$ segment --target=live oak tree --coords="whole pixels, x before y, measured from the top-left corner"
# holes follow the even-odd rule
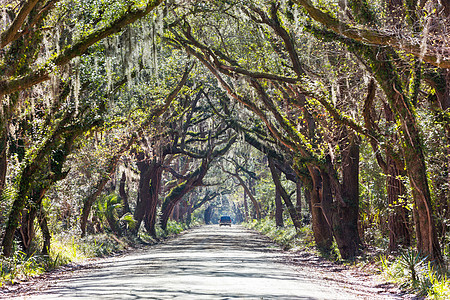
[[[172,143],[166,151],[167,153],[187,156],[196,160],[194,168],[190,167],[190,171],[183,174],[181,174],[170,168],[171,173],[177,180],[177,184],[172,187],[162,202],[161,213],[161,227],[165,230],[169,218],[175,206],[184,196],[195,188],[206,184],[204,179],[213,161],[227,152],[236,140],[236,136],[227,125],[219,119],[214,120],[213,114],[206,100],[207,95],[201,88],[197,93],[195,100],[185,104],[189,108],[186,113],[181,115],[179,125],[172,128]]]
[[[286,84],[295,83],[298,79],[287,76],[250,71],[243,68],[232,58],[226,55],[227,49],[219,50],[207,46],[193,37],[191,26],[185,23],[186,30],[182,29],[184,39],[174,30],[174,42],[178,42],[201,61],[217,78],[227,92],[236,100],[248,108],[261,118],[274,138],[290,151],[292,155],[308,162],[306,166],[310,175],[314,175],[313,181],[309,175],[308,180],[312,181],[317,187],[321,186],[324,190],[319,194],[314,194],[314,201],[312,206],[318,212],[313,214],[313,225],[317,244],[325,250],[331,246],[331,231],[335,235],[343,257],[352,257],[358,252],[359,243],[357,230],[358,190],[352,191],[352,196],[356,204],[351,204],[343,202],[343,190],[341,184],[337,181],[335,172],[329,160],[324,162],[310,149],[304,135],[295,128],[295,124],[278,107],[279,96],[266,91],[267,84],[270,88],[270,83],[263,80],[272,80]],[[288,54],[296,66],[293,72],[303,76],[303,70],[288,33],[279,23],[276,13],[276,7],[273,7],[273,14],[270,18],[262,10],[254,9],[254,13],[263,19],[267,19],[267,23],[274,28],[276,33],[280,35],[286,46]],[[254,90],[256,95],[255,100],[243,96],[224,80],[220,72],[226,76],[246,78],[249,88]],[[300,94],[294,101],[288,92],[281,90],[282,100],[296,102],[298,106],[304,97]],[[342,208],[338,210],[334,209],[332,205],[333,199],[332,192],[337,195],[336,198]],[[351,160],[345,166],[358,166],[357,161],[352,153]],[[351,217],[342,215],[342,210],[350,210],[354,211],[350,213]],[[252,14],[251,18],[255,19],[257,23],[264,23]],[[258,100],[268,113],[259,107]],[[354,181],[354,177],[343,179]],[[349,235],[356,240],[348,240]],[[245,85],[238,88],[243,91]],[[292,99],[283,99],[284,95]],[[299,172],[302,166],[297,165]],[[294,108],[293,115],[298,108]],[[344,186],[350,186],[344,182]],[[220,62],[221,58],[225,63]]]
[[[420,12],[422,8],[418,2],[405,2],[407,8],[403,12],[403,7],[398,6],[398,13],[409,27],[411,37],[400,40],[387,38],[378,31],[364,29],[358,32],[365,38],[355,36],[348,24],[338,21],[329,14],[321,12],[306,1],[296,1],[306,9],[310,15],[328,30],[333,31],[334,35],[323,34],[347,45],[348,49],[366,64],[381,87],[395,119],[399,124],[403,158],[412,189],[413,196],[415,203],[415,218],[417,245],[418,250],[427,255],[433,260],[440,262],[442,258],[436,233],[434,216],[422,141],[415,110],[417,105],[423,70],[429,68],[423,61],[442,68],[448,67],[445,63],[441,63],[440,52],[446,44],[428,45],[430,36],[434,40],[439,40],[442,33],[438,28],[428,35],[427,24],[423,28],[420,23],[421,19]],[[378,21],[376,15],[366,1],[353,1],[350,6],[354,19],[361,24],[382,27],[383,23]],[[401,66],[401,54],[395,50],[404,51],[416,56],[412,63],[406,62]],[[428,22],[444,17],[445,11],[429,16]],[[391,21],[400,26],[402,21],[395,15]],[[416,39],[419,33],[423,33],[421,48]],[[437,70],[437,74],[445,72],[444,70]],[[409,72],[409,76],[404,76],[405,71]],[[346,30],[342,30],[342,26],[346,27]],[[400,47],[400,43],[406,46]],[[446,60],[445,55],[442,60]]]
[[[304,7],[310,17],[322,25],[322,29],[315,27],[317,23],[309,23],[307,27],[314,35],[327,41],[336,41],[348,47],[349,52],[355,55],[354,61],[362,61],[381,87],[395,118],[402,126],[402,154],[412,188],[417,215],[416,230],[418,249],[437,261],[441,260],[434,227],[433,213],[427,180],[427,175],[417,123],[410,102],[414,106],[419,92],[421,80],[421,59],[441,68],[446,66],[446,56],[439,53],[445,48],[445,43],[431,45],[431,40],[445,40],[444,31],[436,27],[429,36],[425,34],[421,42],[421,52],[418,52],[418,41],[415,37],[421,29],[418,11],[419,6],[412,6],[401,20],[407,21],[411,29],[411,36],[400,40],[396,36],[383,34],[381,29],[360,29],[348,24],[352,22],[374,25],[377,21],[365,2],[351,2],[347,15],[353,14],[345,24],[346,18],[338,19],[316,8],[309,1],[294,1]],[[359,119],[353,120],[343,114],[340,107],[330,104],[326,91],[319,86],[318,90],[301,76],[305,75],[304,66],[298,58],[294,36],[285,29],[289,15],[281,23],[279,5],[274,1],[266,8],[258,4],[240,7],[251,21],[269,27],[275,35],[271,38],[270,31],[263,31],[269,39],[262,38],[258,42],[253,36],[247,39],[259,43],[259,52],[267,51],[265,45],[272,45],[275,52],[283,58],[289,57],[289,63],[284,65],[284,70],[275,63],[274,56],[267,55],[272,64],[266,64],[256,55],[250,53],[245,61],[235,55],[233,50],[240,47],[241,43],[228,43],[227,31],[218,31],[216,39],[196,29],[199,24],[204,27],[221,28],[219,23],[189,19],[183,15],[181,35],[174,29],[172,39],[197,57],[218,79],[231,96],[255,112],[266,124],[273,135],[288,148],[298,150],[306,160],[310,160],[311,156],[305,148],[300,148],[285,137],[261,109],[247,98],[240,96],[239,91],[221,77],[225,75],[235,79],[246,78],[249,84],[260,97],[264,107],[269,110],[279,125],[294,139],[303,140],[295,135],[270,101],[270,96],[259,81],[266,81],[275,86],[281,83],[300,86],[300,94],[316,100],[322,105],[336,122],[366,136],[373,141],[379,141],[380,136],[358,125]],[[314,168],[309,167],[310,175],[319,172],[319,177],[311,176],[317,183],[325,179],[332,184],[331,189],[336,196],[337,202],[349,207],[344,202],[340,202],[345,184],[339,187],[335,178],[334,171],[327,166],[331,160],[325,159],[325,163],[321,162],[313,163]],[[411,76],[397,75],[400,70],[408,69],[407,62],[402,65],[398,63],[402,58],[401,54],[394,52],[403,50],[418,57],[417,62],[409,67]],[[296,6],[288,3],[286,13],[300,15]],[[256,32],[247,24],[241,24],[240,34],[246,36],[245,28],[250,32]],[[427,21],[431,22],[443,17],[444,9]],[[351,193],[353,198],[359,197],[357,185]],[[441,85],[442,91],[437,91],[436,95],[444,95],[447,88]],[[351,154],[352,160],[357,166],[357,154]],[[445,73],[439,70],[435,75],[435,80]],[[410,86],[409,94],[402,91],[404,86]],[[356,234],[356,218],[351,226]],[[333,212],[341,215],[341,220],[349,220],[338,212]],[[327,202],[322,202],[322,208],[326,209]],[[430,79],[431,87],[438,87]],[[355,145],[355,138],[352,140],[348,145]],[[379,59],[381,54],[385,55],[383,61]],[[252,63],[247,58],[254,55]],[[357,217],[357,209],[351,214]],[[448,96],[440,96],[441,101]],[[380,49],[379,45],[388,46]],[[392,146],[382,145],[388,149]],[[353,203],[350,207],[358,207]],[[425,31],[431,29],[425,26]],[[319,224],[327,223],[322,220]]]
[[[76,219],[80,209],[81,233],[87,235],[93,209],[95,215],[118,185],[123,208],[104,219],[117,234],[138,233],[141,224],[154,237],[158,220],[164,229],[172,215],[178,220],[185,210],[187,219],[198,203],[211,201],[208,192],[201,198],[200,191],[226,180],[227,188],[238,188],[228,176],[247,191],[243,204],[232,209],[246,213],[245,200],[251,199],[256,213],[262,217],[275,213],[278,226],[289,216],[297,230],[302,226],[299,206],[294,203],[292,195],[304,195],[311,218],[316,245],[324,251],[330,251],[334,239],[343,258],[353,258],[360,250],[368,223],[360,217],[377,219],[379,230],[390,235],[389,250],[394,250],[415,243],[421,253],[438,262],[442,260],[439,242],[446,243],[449,197],[449,176],[448,141],[450,130],[448,112],[450,97],[448,30],[449,1],[394,1],[384,3],[362,0],[353,0],[337,5],[306,0],[280,1],[12,1],[4,4],[3,27],[0,37],[0,93],[2,100],[0,131],[0,184],[9,216],[4,216],[3,253],[10,256],[14,233],[18,236],[24,249],[29,250],[34,233],[33,220],[37,218],[46,237],[43,252],[48,252],[48,229],[45,224],[52,211],[41,210],[46,195],[55,202],[63,185]],[[383,205],[371,213],[367,187],[371,187]],[[225,196],[204,210],[205,221],[213,215],[214,207],[230,203]],[[194,60],[199,62],[187,78],[183,68]],[[382,175],[368,169],[376,162]],[[385,182],[377,186],[365,183],[376,180]]]
[[[47,0],[49,1],[29,0],[31,1],[9,1],[2,6],[6,13],[2,16],[6,25],[0,36],[1,60],[0,96],[3,100],[0,130],[0,137],[2,141],[0,150],[1,156],[0,163],[2,167],[0,185],[3,189],[5,184],[7,152],[7,138],[11,122],[17,114],[17,110],[26,103],[25,99],[33,100],[33,96],[27,97],[26,90],[51,79],[54,73],[59,69],[62,74],[70,74],[64,67],[72,60],[86,52],[88,48],[106,37],[120,31],[126,26],[147,15],[163,1],[156,1],[128,5],[126,1],[122,2],[115,2],[119,5],[104,4],[96,7],[97,2],[82,6],[79,2]],[[39,146],[33,155],[24,164],[22,181],[18,188],[19,192],[9,216],[7,229],[3,239],[3,254],[7,256],[11,255],[12,238],[15,230],[18,226],[22,211],[26,204],[27,194],[33,179],[31,175],[41,163],[40,159],[56,141],[54,134],[59,133],[60,129],[45,139],[43,144]],[[76,78],[73,85],[74,111],[78,108],[78,95],[80,88],[80,83]],[[51,101],[47,101],[45,108],[52,109]],[[71,23],[71,18],[79,18],[79,23]],[[115,13],[114,17],[107,13]]]

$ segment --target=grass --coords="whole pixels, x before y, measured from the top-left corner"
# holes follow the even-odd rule
[[[450,281],[446,272],[435,268],[432,263],[428,262],[427,258],[412,250],[407,250],[396,256],[380,255],[376,261],[364,262],[370,264],[379,265],[378,270],[387,281],[395,284],[410,293],[415,293],[428,299],[437,300],[444,300],[450,299]],[[258,231],[270,238],[284,249],[307,249],[314,252],[314,242],[312,230],[310,226],[304,226],[296,233],[294,227],[288,223],[286,227],[277,228],[273,219],[268,217],[259,221],[255,220],[242,225]],[[340,259],[336,245],[334,244],[336,255],[325,255],[326,259],[333,260]],[[449,245],[443,249],[444,254],[447,258],[450,249]],[[351,262],[359,264],[368,259],[360,256],[357,262]],[[320,255],[324,256],[321,252]]]
[[[414,250],[408,249],[401,253],[401,255],[394,257],[390,259],[386,256],[380,256],[379,260],[380,264],[380,270],[383,277],[388,281],[396,284],[402,288],[402,289],[411,293],[416,293],[429,299],[439,300],[450,299],[450,281],[447,276],[446,271],[438,269],[422,255]]]
[[[27,255],[21,251],[15,251],[13,255],[8,258],[0,257],[0,286],[7,284],[14,284],[20,281],[28,279],[72,262],[78,262],[95,257],[102,257],[125,250],[129,247],[129,242],[118,238],[110,234],[103,234],[90,236],[81,238],[70,233],[66,233],[52,237],[51,250],[50,255],[45,256],[35,253],[31,255]]]
[[[0,286],[3,286],[7,282],[13,284],[20,280],[28,279],[30,277],[42,274],[45,270],[44,265],[40,259],[35,256],[27,257],[25,253],[18,251],[8,258],[4,258],[0,260]]]
[[[244,226],[258,231],[272,239],[276,243],[281,246],[284,250],[293,249],[297,249],[312,248],[314,245],[314,241],[311,228],[309,225],[304,226],[297,232],[292,224],[287,221],[284,227],[276,227],[275,221],[269,217],[267,217],[259,221],[255,220],[247,223],[243,223]]]

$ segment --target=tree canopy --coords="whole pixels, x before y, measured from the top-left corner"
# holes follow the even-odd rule
[[[141,229],[156,238],[158,228],[166,229],[169,219],[192,221],[192,214],[210,223],[215,213],[232,213],[238,221],[274,215],[277,226],[292,224],[297,231],[310,219],[316,247],[330,253],[335,242],[343,259],[354,258],[372,241],[369,232],[376,230],[388,238],[386,249],[392,251],[413,245],[431,260],[443,263],[442,247],[448,246],[450,209],[449,170],[450,45],[449,34],[450,4],[446,1],[388,1],[354,0],[340,2],[299,0],[229,1],[146,1],[10,0],[2,4],[0,44],[0,96],[2,100],[0,135],[1,236],[4,257],[12,255],[15,238],[27,253],[33,252],[37,242],[35,225],[39,225],[43,252],[51,251],[50,232],[71,228],[83,236],[107,228],[118,235],[137,235]],[[63,218],[66,225],[55,226]]]

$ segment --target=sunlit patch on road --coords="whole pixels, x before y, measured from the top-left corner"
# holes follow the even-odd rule
[[[317,280],[307,274],[300,273],[282,261],[283,252],[268,247],[268,240],[255,233],[236,225],[231,228],[223,228],[216,225],[198,228],[168,242],[131,255],[107,260],[101,263],[93,270],[84,270],[72,278],[59,281],[47,292],[31,299],[147,299],[366,299],[374,299],[372,294],[370,298],[348,289],[336,288],[327,280]]]

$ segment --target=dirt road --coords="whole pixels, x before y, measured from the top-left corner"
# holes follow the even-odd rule
[[[216,225],[197,228],[167,242],[129,255],[99,261],[94,268],[79,271],[67,278],[61,278],[53,283],[48,290],[39,295],[25,297],[28,299],[204,299],[400,299],[392,295],[380,294],[382,290],[368,286],[363,289],[328,278],[321,278],[320,273],[314,274],[314,268],[303,268],[287,263],[290,254],[284,253],[260,235],[239,226],[220,227]]]

